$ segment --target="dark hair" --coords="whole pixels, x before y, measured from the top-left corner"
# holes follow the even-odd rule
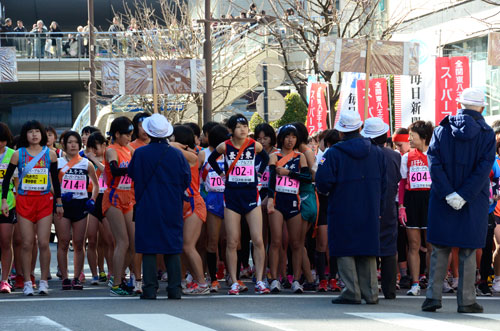
[[[67,145],[69,138],[73,136],[74,137],[76,138],[80,149],[82,148],[82,139],[79,133],[75,131],[70,131],[66,132],[63,138],[63,149],[65,150],[67,149]]]
[[[492,123],[491,127],[493,130],[495,134],[496,134],[500,133],[500,120],[497,120]]]
[[[421,139],[425,139],[425,144],[429,146],[433,133],[434,126],[433,126],[432,122],[416,121],[409,126],[409,131],[415,132],[419,135]]]
[[[85,133],[92,134],[94,132],[99,131],[99,129],[93,126],[85,126],[81,131],[81,135],[87,134]]]
[[[132,140],[137,139],[139,134],[139,126],[138,128],[139,123],[143,121],[146,118],[152,116],[148,113],[142,112],[138,112],[133,118],[132,122],[134,127]]]
[[[54,136],[56,141],[57,141],[57,137],[58,137],[56,130],[51,126],[46,126],[46,133],[51,132]]]
[[[71,130],[66,130],[64,131],[63,131],[59,137],[59,142],[61,145],[65,134]]]
[[[260,132],[264,132],[264,136],[271,138],[271,146],[275,146],[276,144],[277,139],[276,137],[276,133],[273,127],[267,123],[262,123],[257,125],[254,131],[255,137],[258,138],[260,134]]]
[[[307,144],[308,142],[308,138],[309,136],[308,131],[304,123],[300,122],[295,122],[291,124],[296,128],[297,132],[298,142],[299,140],[299,145],[302,144]]]
[[[323,139],[326,147],[330,147],[336,144],[342,140],[340,136],[340,132],[335,129],[330,129],[325,131],[327,131],[327,132]]]
[[[394,144],[392,140],[392,137],[386,137],[386,146],[392,149],[394,149]]]
[[[376,144],[380,146],[383,146],[387,141],[387,133],[386,133],[374,138],[372,138],[372,141]]]
[[[16,149],[18,148],[20,139],[20,135],[16,135],[13,137],[12,146],[15,150]]]
[[[128,117],[122,116],[121,117],[115,118],[111,124],[109,134],[111,136],[112,140],[115,139],[115,135],[116,133],[123,134],[127,134],[133,131],[134,127],[132,122]]]
[[[234,131],[238,123],[249,126],[248,125],[248,121],[246,117],[242,114],[238,113],[239,114],[232,115],[227,121],[226,126],[232,131]]]
[[[5,142],[3,141],[7,142],[7,146],[10,147],[12,147],[13,141],[13,137],[11,132],[9,128],[5,123],[1,122],[0,123],[0,141]]]
[[[496,142],[496,149],[495,151],[498,155],[498,150],[500,147],[500,140]]]
[[[100,131],[99,131],[92,133],[88,138],[87,143],[87,147],[93,148],[95,149],[97,148],[97,144],[105,144],[107,141]]]
[[[286,137],[291,134],[297,137],[296,143],[293,149],[297,149],[300,145],[298,129],[297,131],[296,127],[292,124],[287,124],[280,128],[278,133],[277,140],[277,146],[280,150],[281,149],[283,145],[283,143]]]
[[[395,134],[409,134],[409,130],[406,128],[405,128],[401,127],[403,128],[398,128],[395,132]]]
[[[200,128],[197,124],[192,122],[189,122],[182,125],[184,125],[190,127],[193,132],[194,135],[199,138],[201,133],[201,129]]]
[[[220,124],[214,121],[208,121],[210,122],[205,123],[202,128],[202,132],[206,135],[208,135],[213,128],[218,125]]]
[[[195,148],[195,143],[193,130],[188,126],[186,125],[178,125],[174,126],[173,136],[175,137],[175,142],[185,145],[193,149]]]
[[[35,130],[39,130],[41,134],[41,140],[39,143],[42,147],[47,145],[47,135],[44,126],[39,122],[35,120],[31,120],[24,123],[21,129],[20,136],[20,138],[17,146],[18,148],[23,147],[29,147],[29,143],[27,137],[28,130],[29,131],[35,129]]]
[[[224,126],[220,125],[217,125],[212,128],[208,134],[208,138],[209,146],[215,148],[221,143],[227,140],[229,135],[229,133],[228,129]]]

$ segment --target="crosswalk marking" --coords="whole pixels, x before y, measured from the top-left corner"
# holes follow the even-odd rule
[[[321,319],[298,319],[289,314],[283,313],[230,313],[228,315],[243,319],[254,323],[284,331],[293,331],[306,330],[311,328],[312,324],[315,331],[328,331],[332,330],[332,325],[335,325],[335,330],[353,330],[351,329],[341,328],[339,323],[333,320]]]
[[[205,331],[213,331],[215,330],[188,321],[183,319],[166,314],[107,314],[107,316],[140,329],[142,330],[149,331],[176,330]]]
[[[38,331],[50,331],[54,330],[61,331],[71,331],[71,330],[48,318],[44,316],[7,316],[2,318],[1,328],[4,330],[15,331],[27,330],[27,328],[31,328]]]
[[[484,331],[485,329],[467,326],[420,316],[402,313],[346,313],[346,314],[373,320],[380,322],[417,330],[443,330],[466,331]]]

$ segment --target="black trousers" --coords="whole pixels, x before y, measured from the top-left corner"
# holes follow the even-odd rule
[[[143,293],[141,298],[148,299],[152,299],[156,298],[156,294],[159,287],[157,276],[156,254],[143,254]],[[167,294],[169,299],[180,299],[182,294],[181,290],[181,269],[180,256],[179,254],[169,255],[165,254],[164,259],[167,270],[168,276]]]
[[[381,262],[381,286],[383,294],[386,299],[395,299],[396,295],[397,270],[397,261],[396,256],[385,256],[380,258]]]

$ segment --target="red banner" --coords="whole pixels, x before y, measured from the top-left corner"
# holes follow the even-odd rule
[[[445,116],[449,115],[455,115],[458,107],[456,100],[461,94],[464,89],[470,87],[470,82],[469,61],[468,57],[438,57],[436,60],[436,93],[435,98],[436,102],[435,109],[435,125],[438,125]]]
[[[378,78],[376,79],[371,79],[369,82],[369,95],[368,114],[368,118],[373,117],[377,117],[381,118],[384,122],[390,125],[389,119],[388,104],[387,81],[385,78]],[[364,121],[364,114],[365,80],[358,80],[357,83],[358,105],[358,110],[360,114],[362,120]]]
[[[325,97],[326,96],[327,86],[326,84],[318,83],[312,83],[311,87],[307,119],[307,127],[310,135],[315,132],[322,131],[327,129],[327,113],[328,109]]]

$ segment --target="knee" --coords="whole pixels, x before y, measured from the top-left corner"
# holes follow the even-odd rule
[[[239,241],[240,240],[228,239],[227,240],[227,249],[232,250],[236,250],[238,249]]]
[[[271,240],[270,247],[273,249],[277,249],[281,248],[282,244],[282,239],[280,238],[272,238]]]
[[[73,241],[73,245],[74,251],[83,251],[83,242],[79,242]]]
[[[305,247],[304,246],[301,241],[302,240],[296,239],[290,241],[290,246],[292,250],[301,250]]]
[[[50,251],[49,241],[47,240],[38,240],[38,246],[40,251],[45,251],[49,250]]]
[[[262,238],[258,238],[260,239],[252,240],[252,245],[253,243],[254,248],[259,249],[263,249],[264,247],[264,243]]]

